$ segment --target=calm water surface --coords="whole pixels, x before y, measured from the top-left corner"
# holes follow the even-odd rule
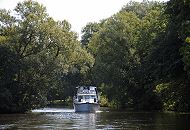
[[[34,110],[30,113],[24,114],[0,114],[0,129],[15,129],[24,130],[22,129],[29,130],[49,130],[56,129],[54,130],[73,129],[83,129],[81,130],[88,129],[92,130],[95,129],[116,129],[139,130],[190,130],[190,114],[180,113],[169,113],[147,112],[135,112],[111,111],[103,110],[96,113],[75,113],[73,109],[59,108],[45,108],[41,109]]]

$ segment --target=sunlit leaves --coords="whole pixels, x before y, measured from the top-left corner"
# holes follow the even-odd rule
[[[185,42],[190,43],[190,37],[187,37],[185,40]]]
[[[81,33],[82,31],[82,35],[81,42],[84,46],[87,46],[94,33],[97,33],[95,32],[99,31],[100,27],[100,24],[96,23],[89,23],[82,29]]]
[[[65,20],[61,21],[56,21],[48,15],[44,6],[34,1],[25,1],[18,4],[15,9],[15,15],[11,15],[11,13],[5,10],[0,10],[0,47],[2,54],[0,58],[1,61],[4,61],[0,67],[0,80],[6,78],[11,80],[1,82],[0,84],[9,91],[14,99],[15,111],[25,111],[32,108],[42,106],[47,103],[47,94],[50,88],[55,88],[59,89],[65,87],[63,85],[65,81],[62,79],[63,75],[68,75],[68,73],[75,73],[83,75],[93,66],[94,60],[91,54],[87,53],[87,51],[81,47],[81,45],[77,39],[76,33],[71,31],[71,27],[70,23]],[[8,108],[12,109],[10,104],[6,104]],[[5,52],[5,46],[9,50]],[[75,84],[77,86],[80,81]]]

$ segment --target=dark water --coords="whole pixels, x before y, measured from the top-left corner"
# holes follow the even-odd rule
[[[75,113],[73,109],[59,108],[45,108],[43,109],[34,110],[30,113],[26,114],[0,114],[0,129],[15,129],[24,130],[22,129],[31,130],[49,130],[56,129],[54,130],[73,129],[83,129],[81,130],[88,129],[92,130],[95,129],[116,129],[139,130],[190,130],[190,114],[180,113],[169,113],[147,112],[131,112],[113,111],[109,111],[103,110],[96,113]]]

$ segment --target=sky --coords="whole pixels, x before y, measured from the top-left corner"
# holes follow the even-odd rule
[[[103,19],[107,18],[118,12],[123,6],[127,4],[130,0],[34,0],[45,6],[47,10],[47,13],[56,20],[66,20],[70,23],[72,27],[71,29],[76,32],[80,35],[82,27],[84,27],[87,23],[92,22],[98,22]],[[13,10],[19,1],[20,2],[25,1],[23,0],[0,0],[0,9],[2,9]],[[141,2],[144,0],[134,0],[133,1]],[[159,0],[162,1],[169,1],[167,0]]]

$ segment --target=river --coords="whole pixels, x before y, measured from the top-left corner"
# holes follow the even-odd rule
[[[101,130],[102,129],[117,129],[138,130],[186,130],[190,129],[190,114],[184,113],[175,113],[171,112],[166,113],[160,112],[145,112],[123,111],[113,111],[105,110],[99,111],[95,113],[75,113],[73,109],[63,108],[44,108],[42,109],[38,109],[34,110],[30,113],[22,114],[0,114],[0,129],[6,129],[10,130],[14,129],[25,130],[52,130],[75,129],[91,129],[89,130],[97,129]]]

